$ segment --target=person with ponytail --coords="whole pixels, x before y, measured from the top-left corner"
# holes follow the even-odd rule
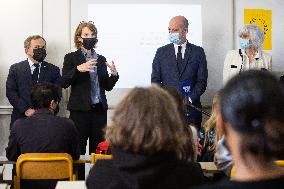
[[[217,126],[223,133],[225,143],[229,150],[233,160],[234,172],[234,176],[229,180],[222,181],[219,183],[202,187],[210,189],[218,188],[243,189],[263,189],[270,188],[277,189],[284,188],[284,168],[277,165],[275,161],[283,155],[284,147],[284,90],[280,83],[280,81],[269,72],[257,70],[251,70],[240,73],[231,79],[220,92],[220,107],[216,114],[216,122]]]

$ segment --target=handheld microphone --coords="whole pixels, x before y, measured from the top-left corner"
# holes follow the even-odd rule
[[[191,85],[192,86],[190,82],[186,81],[182,82],[179,88],[179,91],[184,95],[186,95],[186,105],[194,109],[195,110],[196,110],[209,117],[211,116],[211,114],[195,106],[190,102],[190,99],[189,94],[192,92],[191,87],[192,89]]]

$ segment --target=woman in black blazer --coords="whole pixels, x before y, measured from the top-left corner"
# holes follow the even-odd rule
[[[113,62],[109,65],[106,61],[105,57],[96,53],[94,49],[97,42],[97,29],[93,23],[87,22],[81,22],[78,26],[75,32],[74,41],[77,51],[65,55],[62,72],[62,87],[67,88],[71,85],[71,93],[67,107],[70,112],[70,118],[74,121],[75,125],[78,130],[80,139],[80,148],[81,154],[86,154],[86,148],[88,137],[89,139],[89,153],[95,152],[95,149],[98,143],[104,140],[103,133],[103,129],[107,122],[107,112],[108,106],[105,91],[111,91],[118,80],[119,77],[117,73],[116,68]],[[79,170],[79,179],[84,179],[84,171],[83,168]],[[111,71],[111,75],[108,74],[107,67],[109,67]]]

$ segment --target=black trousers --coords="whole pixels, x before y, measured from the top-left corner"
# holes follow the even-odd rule
[[[104,128],[106,127],[107,121],[107,110],[103,110],[102,104],[98,103],[100,104],[93,105],[91,109],[88,111],[84,111],[70,110],[70,119],[73,120],[78,131],[79,135],[79,142],[81,155],[84,155],[86,152],[87,141],[89,137],[89,154],[94,153],[98,144],[99,143],[105,140],[104,133]],[[83,166],[78,166],[78,179],[80,180],[84,180],[85,178],[85,165],[81,165]]]

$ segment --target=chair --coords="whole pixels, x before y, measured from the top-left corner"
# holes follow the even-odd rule
[[[112,155],[99,154],[91,153],[91,164],[94,164],[97,160],[102,159],[112,159]]]
[[[275,161],[278,166],[283,167],[284,167],[284,160],[277,160]]]
[[[14,178],[14,189],[20,189],[20,179],[31,179],[35,180],[44,179],[53,179],[57,180],[62,179],[67,179],[67,178],[71,181],[75,179],[75,175],[73,175],[73,162],[72,158],[69,154],[65,153],[27,153],[19,156],[16,163],[16,175]]]
[[[232,179],[234,177],[235,173],[235,168],[233,164],[230,172],[230,178]]]

